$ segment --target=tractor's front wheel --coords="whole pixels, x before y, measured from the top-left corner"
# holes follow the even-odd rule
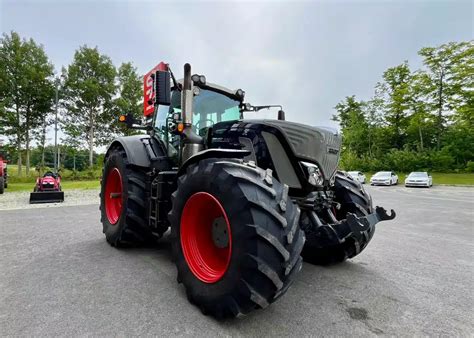
[[[116,148],[110,150],[104,166],[101,186],[100,201],[101,219],[106,240],[113,246],[118,246],[142,244],[154,242],[155,238],[149,228],[147,218],[147,188],[145,172],[139,168],[133,167],[129,165],[126,153],[122,148]]]
[[[288,187],[280,183],[272,177],[271,171],[262,170],[253,164],[235,160],[207,159],[189,167],[184,175],[178,179],[178,190],[172,195],[173,207],[170,213],[172,249],[178,272],[178,281],[183,283],[189,300],[200,308],[203,313],[219,318],[233,317],[248,313],[254,309],[266,307],[286,292],[292,282],[294,275],[301,269],[302,261],[300,254],[304,244],[305,237],[298,224],[300,211],[288,196]]]
[[[0,194],[3,194],[4,193],[5,183],[4,178],[2,175],[0,178]]]

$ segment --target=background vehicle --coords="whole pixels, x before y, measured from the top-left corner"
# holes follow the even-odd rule
[[[6,159],[5,161],[1,155],[0,157],[0,194],[2,194],[4,193],[4,189],[8,187],[8,179],[7,168],[7,164]]]
[[[64,201],[64,193],[61,189],[61,178],[59,174],[48,171],[44,175],[37,178],[35,186],[33,191],[30,195],[30,204],[41,203],[55,203]]]
[[[380,171],[373,175],[370,180],[371,185],[394,185],[398,184],[398,176],[392,171]]]
[[[348,174],[353,178],[359,182],[363,184],[366,182],[366,175],[359,171],[348,171]]]
[[[412,172],[406,177],[405,182],[405,186],[408,187],[418,187],[416,186],[428,187],[428,188],[432,186],[432,176],[431,176],[426,172]]]
[[[146,125],[142,126],[130,115],[119,118],[129,126],[148,130],[148,134],[117,138],[112,142],[106,154],[101,189],[101,219],[106,239],[113,247],[155,242],[171,227],[172,250],[178,273],[177,280],[185,286],[188,299],[205,313],[220,318],[237,316],[269,305],[287,291],[302,266],[302,257],[310,262],[326,264],[343,261],[360,253],[372,238],[376,222],[395,218],[394,211],[389,216],[383,208],[373,208],[370,197],[358,182],[336,171],[341,143],[340,136],[328,130],[285,121],[284,111],[278,111],[278,120],[243,120],[243,113],[273,107],[244,104],[244,90],[231,90],[207,82],[204,76],[191,73],[191,65],[185,64],[183,81],[176,81],[167,64],[161,63],[144,77],[144,110]]]

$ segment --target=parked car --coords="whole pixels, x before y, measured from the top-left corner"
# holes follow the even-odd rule
[[[406,177],[405,182],[405,186],[408,187],[415,187],[419,186],[424,187],[430,187],[433,185],[432,176],[431,176],[426,172],[412,172]]]
[[[371,185],[389,185],[387,186],[399,184],[398,183],[398,176],[392,171],[380,171],[373,175],[370,180]]]
[[[348,173],[353,179],[358,181],[362,184],[364,184],[366,181],[366,175],[359,171],[349,171]]]

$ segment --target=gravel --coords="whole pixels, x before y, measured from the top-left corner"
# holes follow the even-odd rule
[[[31,208],[48,208],[95,204],[99,204],[99,189],[94,189],[85,190],[77,189],[65,191],[64,203],[51,203],[29,204],[30,191],[9,192],[8,190],[2,195],[0,195],[0,210],[13,210]]]

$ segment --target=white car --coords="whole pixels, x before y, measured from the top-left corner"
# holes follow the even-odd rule
[[[366,175],[359,171],[349,171],[348,173],[354,180],[358,181],[362,184],[364,184],[366,181]]]
[[[430,187],[433,185],[432,176],[431,176],[426,172],[412,172],[406,177],[405,182],[405,186],[408,187],[414,187],[418,186],[425,187]]]
[[[398,176],[392,171],[380,171],[373,175],[370,180],[371,185],[388,185],[386,186],[394,185],[398,184]]]

